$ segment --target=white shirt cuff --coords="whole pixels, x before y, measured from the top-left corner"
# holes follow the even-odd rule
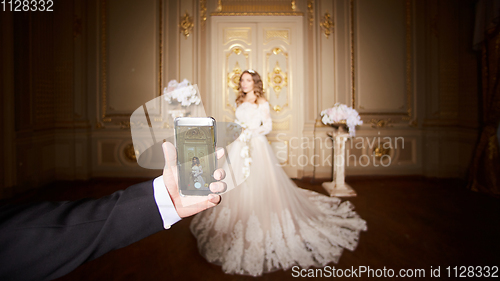
[[[168,229],[175,223],[181,220],[175,209],[174,205],[171,199],[163,180],[163,176],[158,176],[153,182],[154,195],[155,199],[158,209],[163,221],[164,228]]]

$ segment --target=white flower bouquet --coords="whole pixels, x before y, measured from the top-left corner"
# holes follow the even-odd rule
[[[322,111],[321,114],[323,124],[328,125],[345,124],[347,125],[350,136],[355,136],[355,127],[358,125],[362,125],[363,123],[357,111],[351,107],[344,104],[337,103],[331,108],[329,108]]]
[[[250,151],[249,142],[252,136],[252,132],[248,128],[248,126],[243,122],[238,121],[240,120],[235,120],[235,123],[239,125],[243,130],[239,137],[239,140],[244,143],[244,145],[241,150],[240,155],[244,160],[242,170],[244,177],[244,179],[248,178],[248,177],[250,173],[250,164],[252,163],[252,159],[250,155]]]
[[[240,120],[235,120],[235,123],[242,127],[242,131],[239,137],[239,140],[245,143],[246,143],[251,139],[252,135],[252,134],[251,130],[248,130],[248,126],[244,123],[239,121]]]
[[[201,99],[195,87],[186,79],[185,79],[179,83],[175,80],[171,80],[168,84],[168,86],[164,88],[164,97],[166,101],[170,104],[175,103],[179,103],[185,107],[189,106],[192,104],[200,105]]]

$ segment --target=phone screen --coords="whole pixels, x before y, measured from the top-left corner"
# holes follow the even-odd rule
[[[214,181],[213,174],[217,167],[215,151],[216,143],[215,119],[209,117],[205,118],[195,118],[185,117],[183,118],[177,118],[175,122],[175,139],[177,151],[178,167],[179,188],[181,195],[197,195],[201,196],[210,194],[209,184]]]

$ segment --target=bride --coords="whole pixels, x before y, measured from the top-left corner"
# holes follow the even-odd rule
[[[194,187],[198,189],[202,187],[205,187],[205,182],[202,176],[203,172],[203,169],[200,163],[200,161],[198,157],[193,157],[192,160],[192,175],[194,183]]]
[[[232,145],[229,151],[240,155],[239,151],[243,151],[239,159],[231,160],[236,172],[240,171],[246,179],[237,187],[224,194],[224,200],[216,207],[198,214],[192,221],[190,228],[197,240],[200,253],[210,262],[221,265],[224,272],[231,274],[240,274],[256,276],[280,269],[286,270],[295,265],[305,268],[312,266],[323,266],[331,262],[337,263],[344,249],[354,250],[358,242],[359,232],[367,229],[366,222],[354,212],[352,204],[334,197],[329,197],[297,187],[282,169],[265,135],[271,131],[272,127],[269,104],[264,97],[262,81],[259,74],[252,70],[245,70],[240,77],[236,113],[236,122],[246,129]]]

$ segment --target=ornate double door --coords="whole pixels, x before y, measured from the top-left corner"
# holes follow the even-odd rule
[[[212,109],[216,119],[231,123],[234,119],[235,103],[239,78],[242,72],[247,69],[253,69],[259,73],[263,81],[265,94],[271,106],[271,116],[273,120],[273,130],[267,137],[284,169],[290,177],[297,177],[297,172],[302,169],[297,159],[301,149],[295,146],[300,142],[303,125],[304,76],[303,67],[304,63],[302,26],[303,18],[299,16],[268,17],[264,16],[214,16],[212,20],[211,53]]]

